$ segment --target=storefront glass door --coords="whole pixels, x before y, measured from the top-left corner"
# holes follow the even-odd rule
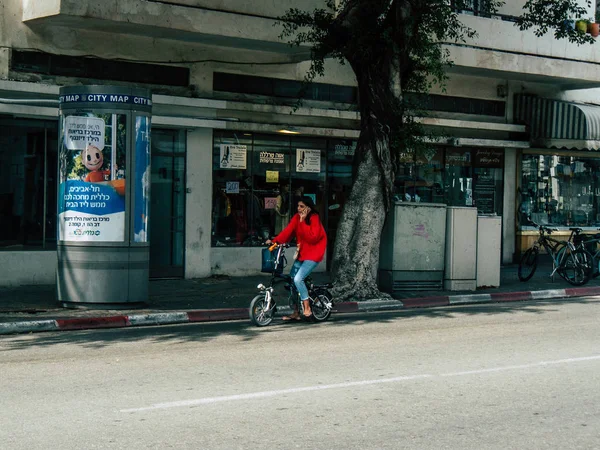
[[[156,129],[152,129],[151,192],[150,231],[150,278],[180,278],[184,277],[185,227],[185,135],[184,131]]]

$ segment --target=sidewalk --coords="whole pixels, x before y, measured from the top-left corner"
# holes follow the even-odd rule
[[[69,309],[61,307],[55,299],[55,289],[53,285],[0,288],[0,334],[27,333],[31,332],[157,325],[180,323],[232,320],[248,320],[248,305],[257,292],[256,284],[268,282],[268,276],[235,277],[217,276],[202,279],[180,280],[150,280],[149,302],[141,308],[113,309]],[[393,300],[382,299],[363,302],[346,302],[337,304],[334,311],[338,313],[364,311],[395,310],[464,304],[536,300],[573,297],[587,295],[600,295],[600,277],[579,288],[571,286],[557,275],[553,281],[548,277],[550,266],[541,265],[532,279],[524,283],[519,281],[517,275],[517,265],[508,265],[501,268],[501,287],[495,288],[479,289],[473,292],[425,291],[402,292]],[[281,282],[277,288],[278,312],[281,316],[290,312],[287,302],[287,294]],[[328,282],[328,273],[316,273],[312,276],[316,283]]]

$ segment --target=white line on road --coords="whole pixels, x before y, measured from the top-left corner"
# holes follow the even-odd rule
[[[507,366],[469,371],[458,372],[442,374],[440,376],[446,377],[455,376],[459,376],[495,372],[513,370],[524,369],[544,366],[549,365],[565,364],[570,363],[594,360],[600,359],[600,355],[595,356],[583,357],[577,358],[573,358],[550,361],[543,361],[531,364]]]
[[[131,413],[152,410],[201,405],[217,403],[273,397],[282,395],[331,389],[373,385],[387,383],[394,383],[435,377],[435,375],[425,374],[420,375],[404,376],[383,379],[369,380],[303,387],[225,396],[212,397],[190,400],[160,403],[145,407],[125,409],[119,411],[123,413]],[[534,363],[521,365],[515,365],[458,372],[439,374],[438,377],[444,377],[461,376],[524,369],[554,365],[574,363],[586,361],[600,360],[600,355],[596,355],[586,357],[572,358],[549,361],[542,361]]]
[[[137,412],[150,410],[189,406],[194,406],[222,402],[245,400],[270,397],[282,395],[323,390],[339,388],[344,388],[369,385],[385,383],[394,383],[404,381],[427,378],[432,375],[422,374],[424,375],[406,376],[373,380],[367,380],[325,385],[321,385],[287,389],[260,392],[244,394],[204,398],[200,399],[161,403],[145,407],[120,410],[123,412]]]

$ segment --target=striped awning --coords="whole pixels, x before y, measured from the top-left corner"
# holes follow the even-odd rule
[[[546,147],[596,150],[600,149],[600,106],[576,103],[536,97],[531,95],[517,94],[515,98],[515,106],[514,117],[515,123],[526,124],[533,144],[542,145]]]

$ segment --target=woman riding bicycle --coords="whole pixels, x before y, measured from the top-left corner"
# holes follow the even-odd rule
[[[280,244],[288,243],[295,235],[297,242],[297,257],[290,271],[290,275],[302,301],[303,309],[303,316],[308,319],[312,314],[310,307],[308,291],[304,281],[305,279],[323,259],[327,246],[327,237],[314,203],[310,197],[304,196],[297,203],[297,213],[292,218],[286,228],[274,238],[266,241],[267,245],[273,242]],[[300,320],[299,305],[295,305],[293,313],[289,316],[284,316],[283,321]]]

